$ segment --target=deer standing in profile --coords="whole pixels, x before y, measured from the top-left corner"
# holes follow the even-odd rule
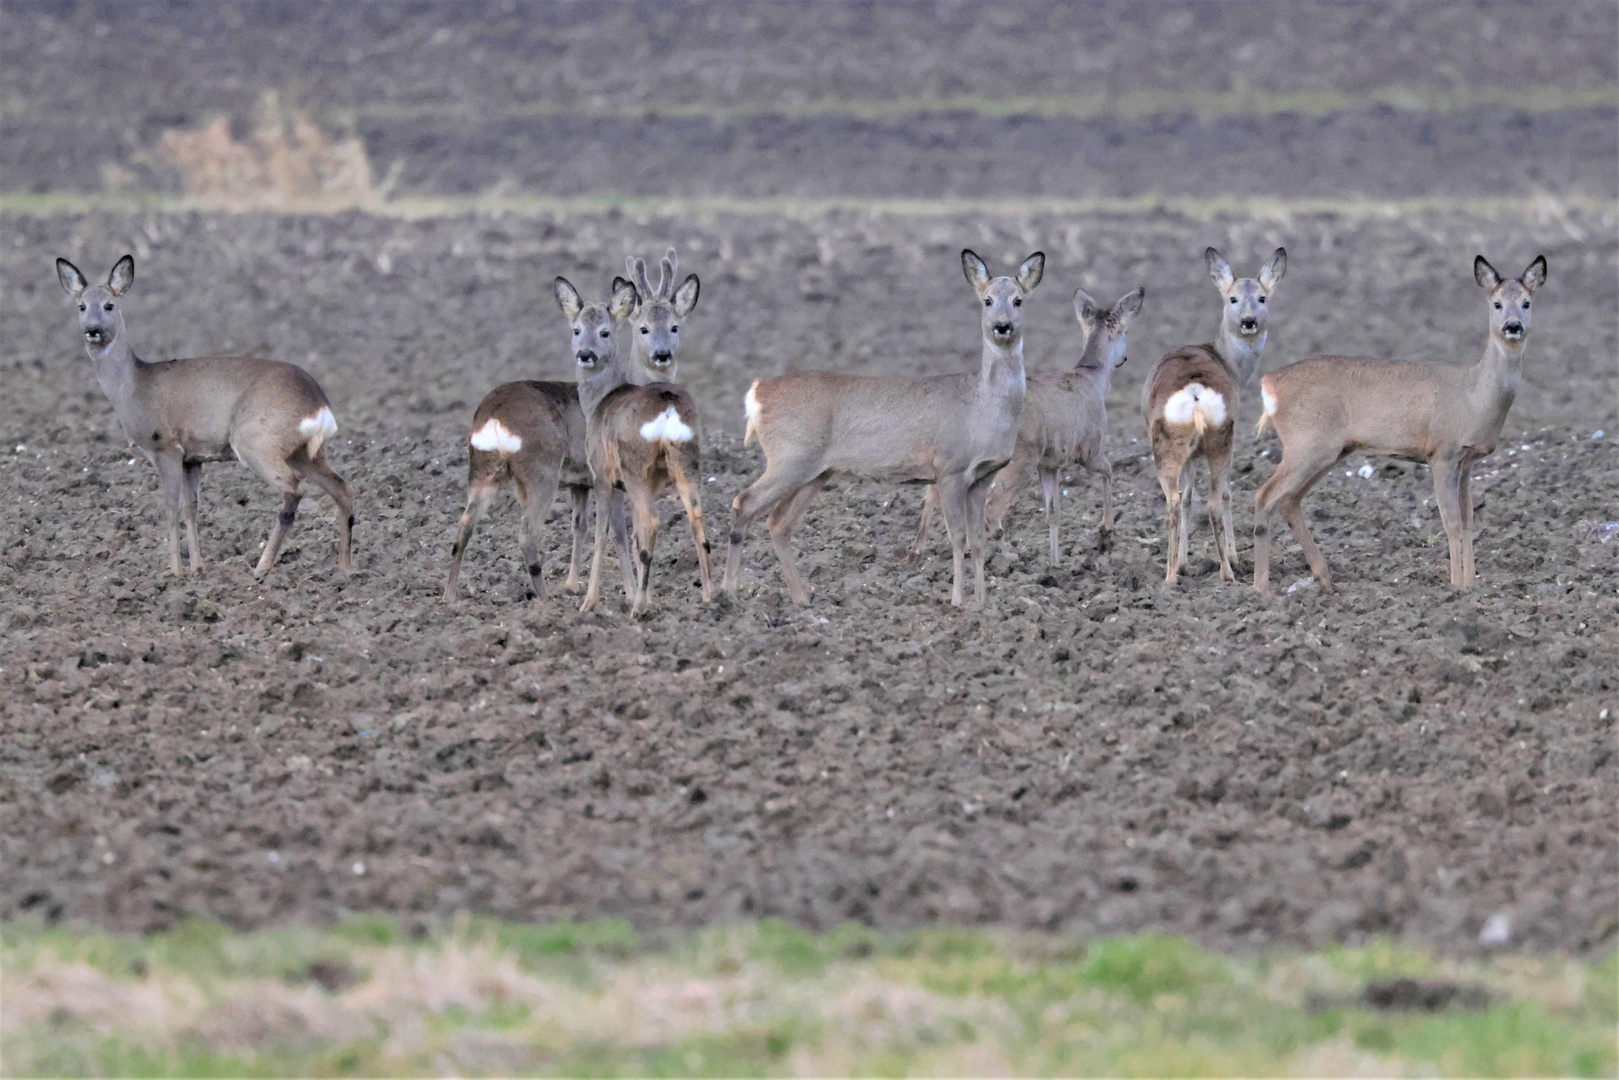
[[[995,478],[986,505],[986,529],[991,536],[998,535],[1011,505],[1035,474],[1039,476],[1049,537],[1048,559],[1052,566],[1060,565],[1059,530],[1060,471],[1074,463],[1101,476],[1103,485],[1103,515],[1098,537],[1098,550],[1107,550],[1113,527],[1112,501],[1113,469],[1103,449],[1107,433],[1106,401],[1112,373],[1125,362],[1128,325],[1141,309],[1145,295],[1144,286],[1121,298],[1112,309],[1101,309],[1084,289],[1075,290],[1075,313],[1085,334],[1081,355],[1072,371],[1029,375],[1014,455],[1009,465]],[[905,563],[913,566],[924,546],[938,502],[936,485],[928,486],[915,541]]]
[[[1328,356],[1311,357],[1268,374],[1261,381],[1263,409],[1256,435],[1273,426],[1282,443],[1282,462],[1255,495],[1255,591],[1268,594],[1271,522],[1278,510],[1299,543],[1322,590],[1332,590],[1326,560],[1308,532],[1301,510],[1302,497],[1342,458],[1355,451],[1429,464],[1432,473],[1437,506],[1449,540],[1450,584],[1465,589],[1475,583],[1470,476],[1473,466],[1494,450],[1519,384],[1533,296],[1547,278],[1547,260],[1538,255],[1519,279],[1504,280],[1483,256],[1475,257],[1474,280],[1488,292],[1488,336],[1483,356],[1474,366]]]
[[[985,263],[971,250],[961,252],[963,270],[981,304],[982,359],[979,373],[912,378],[864,377],[827,372],[791,373],[755,381],[745,396],[746,444],[758,440],[766,459],[765,473],[735,498],[724,588],[733,591],[739,574],[745,533],[753,520],[765,514],[787,590],[794,603],[808,604],[809,592],[797,570],[790,537],[815,496],[833,476],[840,474],[900,483],[923,481],[935,484],[953,547],[952,605],[964,603],[963,554],[971,552],[975,569],[975,601],[982,603],[984,592],[983,544],[985,504],[991,482],[1014,455],[1026,384],[1023,355],[1023,301],[1042,279],[1045,257],[1037,251],[1022,263],[1015,276],[992,277]]]
[[[136,356],[129,341],[120,299],[133,286],[134,260],[127,253],[115,264],[105,284],[92,286],[74,265],[61,257],[55,260],[59,283],[77,302],[80,327],[100,385],[130,442],[156,467],[165,505],[172,574],[182,574],[179,523],[185,521],[190,572],[198,572],[201,562],[196,521],[203,463],[228,459],[232,454],[282,493],[282,508],[253,573],[261,577],[272,568],[295,517],[306,482],[332,498],[338,510],[337,564],[344,576],[350,573],[354,496],[350,487],[328,464],[324,449],[338,429],[328,399],[313,377],[295,365],[253,357],[207,357],[147,363]]]
[[[602,365],[577,346],[579,402],[586,418],[586,455],[596,489],[627,500],[632,525],[629,550],[620,549],[632,616],[645,612],[651,604],[651,568],[660,524],[655,501],[673,484],[681,498],[695,542],[703,601],[713,599],[698,479],[701,473],[698,414],[693,400],[685,388],[664,380],[642,384],[632,381],[620,363]],[[693,274],[675,288],[676,259],[672,249],[663,261],[659,285],[652,287],[641,259],[630,263],[636,282],[626,285],[637,353],[645,355],[655,369],[672,376],[680,321],[694,309],[699,295],[699,279]],[[598,506],[591,572],[581,612],[590,611],[598,602],[608,520]],[[581,339],[586,306],[566,279],[555,280],[555,296]],[[615,291],[613,305],[617,309],[622,293]]]
[[[1166,583],[1174,584],[1187,561],[1192,480],[1197,458],[1206,460],[1209,470],[1208,510],[1223,581],[1235,582],[1236,547],[1229,509],[1229,472],[1241,391],[1257,368],[1267,339],[1268,299],[1286,272],[1286,250],[1278,248],[1256,277],[1237,279],[1227,261],[1212,246],[1205,251],[1206,266],[1223,299],[1223,312],[1216,342],[1184,347],[1168,352],[1149,373],[1143,386],[1143,408],[1158,479],[1166,500]]]
[[[579,402],[578,382],[571,381],[519,381],[499,386],[485,397],[475,412],[469,439],[468,499],[453,548],[445,599],[453,597],[464,552],[480,521],[505,483],[513,482],[521,508],[519,540],[534,596],[545,595],[537,537],[560,486],[568,488],[572,506],[572,550],[564,589],[577,592],[588,529],[592,484],[586,453],[586,419]],[[677,252],[670,247],[665,258],[666,271],[654,291],[638,295],[631,307],[612,316],[605,325],[574,326],[574,346],[588,333],[597,371],[620,371],[628,381],[641,384],[672,379],[679,348],[678,323],[657,313],[660,308],[672,309]],[[610,521],[626,576],[626,587],[631,589],[631,564],[621,498],[611,499]],[[617,367],[617,323],[634,317],[633,364]],[[627,271],[647,285],[645,263],[627,257]],[[615,277],[612,295],[631,282]]]

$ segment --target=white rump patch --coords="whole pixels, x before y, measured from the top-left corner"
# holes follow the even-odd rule
[[[477,431],[470,436],[469,443],[473,448],[488,452],[497,452],[504,455],[516,454],[522,447],[522,439],[513,433],[498,418],[491,418]]]
[[[1194,423],[1194,414],[1201,411],[1206,425],[1219,427],[1226,419],[1225,403],[1222,396],[1199,383],[1193,382],[1179,390],[1166,401],[1164,415],[1166,421],[1171,424],[1182,425]]]
[[[313,457],[320,452],[322,445],[337,432],[338,426],[333,414],[328,406],[322,406],[314,415],[300,421],[298,431],[305,438],[309,456]]]
[[[1276,400],[1269,388],[1262,383],[1261,390],[1261,394],[1264,414],[1268,416],[1274,416],[1276,409]]]
[[[693,430],[684,423],[675,407],[670,406],[652,420],[642,425],[640,429],[641,438],[649,442],[683,442],[691,440],[694,434]]]

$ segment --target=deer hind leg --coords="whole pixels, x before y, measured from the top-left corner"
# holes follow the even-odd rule
[[[938,498],[936,485],[930,484],[924,488],[924,497],[915,540],[903,564],[906,569],[914,567],[925,545],[937,507]]]
[[[1157,477],[1166,501],[1165,528],[1167,543],[1165,583],[1176,584],[1180,558],[1179,546],[1182,534],[1182,505],[1183,491],[1182,484],[1185,462],[1177,461],[1166,461],[1158,466]]]
[[[650,607],[651,601],[650,579],[660,523],[654,496],[648,488],[637,485],[626,492],[632,517],[632,532],[637,559],[637,589],[630,606],[631,616],[640,615]]]
[[[639,561],[636,555],[630,526],[625,493],[623,487],[614,487],[609,490],[606,508],[598,507],[598,513],[606,512],[611,535],[617,552],[626,595],[626,603],[632,604],[639,589]]]
[[[721,587],[727,593],[734,592],[741,568],[742,552],[746,531],[754,520],[773,511],[784,500],[793,496],[805,485],[815,479],[815,475],[796,463],[785,464],[779,467],[769,462],[762,475],[733,499],[731,528],[727,553],[726,568]],[[808,596],[806,591],[801,599],[794,594],[795,603],[808,603]],[[787,567],[791,561],[782,561],[784,582],[788,579]],[[791,580],[798,580],[795,569]],[[788,584],[790,596],[794,587]],[[776,553],[781,557],[779,546]]]
[[[1045,518],[1048,526],[1048,562],[1054,567],[1059,566],[1061,561],[1059,539],[1060,491],[1058,484],[1058,469],[1042,467],[1039,472]]]
[[[263,453],[257,447],[247,444],[232,444],[237,456],[255,472],[283,494],[282,507],[268,537],[261,557],[254,569],[255,576],[262,578],[275,564],[281,548],[294,521],[302,495],[302,477],[286,459],[274,454]]]
[[[1100,553],[1110,550],[1114,526],[1113,509],[1113,498],[1114,476],[1110,460],[1099,454],[1085,465],[1089,471],[1100,474],[1103,488],[1103,509],[1101,525],[1098,531],[1097,549]]]
[[[336,505],[338,518],[339,536],[337,547],[337,560],[339,571],[346,577],[351,571],[353,512],[355,498],[352,489],[343,478],[332,469],[321,452],[306,463],[299,465],[295,457],[292,466],[302,480],[306,480],[329,496]]]
[[[1219,461],[1212,457],[1208,461],[1210,477],[1208,503],[1208,513],[1220,567],[1222,582],[1235,582],[1236,577],[1231,565],[1235,559],[1235,545],[1231,527],[1227,469],[1229,465],[1229,458],[1223,456]]]
[[[585,485],[570,485],[572,513],[571,554],[567,578],[563,587],[568,593],[576,593],[580,588],[579,575],[583,561],[584,551],[589,524],[589,509],[592,489]]]
[[[692,534],[697,556],[702,600],[706,603],[713,600],[709,560],[710,551],[701,504],[700,488],[692,478],[693,474],[700,475],[701,467],[694,445],[687,453],[690,459],[682,461],[682,451],[671,449],[668,453],[668,468],[682,502]]]
[[[781,565],[784,582],[793,601],[803,606],[809,602],[809,591],[796,566],[796,556],[792,546],[792,537],[814,498],[823,489],[830,478],[830,474],[823,473],[802,486],[789,498],[779,502],[767,520],[773,546]]]
[[[497,475],[476,476],[469,484],[466,507],[459,523],[456,539],[453,544],[448,579],[442,596],[447,601],[453,599],[463,558],[479,523],[488,510],[501,485],[501,478]]]
[[[545,596],[544,574],[539,549],[539,536],[554,500],[560,480],[560,462],[539,462],[525,461],[519,466],[514,458],[513,476],[516,482],[516,490],[521,509],[519,524],[519,541],[528,578],[535,598]]]

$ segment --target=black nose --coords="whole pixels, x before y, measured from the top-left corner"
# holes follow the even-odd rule
[[[598,359],[597,354],[593,351],[586,350],[576,354],[577,361],[582,364],[594,364]]]
[[[1007,322],[997,322],[992,327],[993,331],[998,334],[1009,334],[1013,328],[1011,323]]]
[[[659,364],[666,364],[672,361],[672,352],[668,350],[660,350],[653,353],[653,360]]]
[[[1244,330],[1253,330],[1257,325],[1257,320],[1250,318],[1245,318],[1241,320],[1241,325]]]
[[[90,327],[85,330],[86,339],[92,342],[98,342],[105,337],[105,332],[103,328],[99,327]]]
[[[1504,328],[1505,332],[1514,334],[1521,333],[1523,328],[1521,322],[1513,321],[1505,324]]]

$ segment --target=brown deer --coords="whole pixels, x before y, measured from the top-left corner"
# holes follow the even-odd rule
[[[740,569],[744,537],[751,522],[765,513],[787,591],[795,603],[808,604],[809,592],[797,570],[790,537],[814,497],[833,476],[840,474],[900,483],[923,481],[935,484],[953,547],[952,605],[964,603],[963,554],[970,551],[975,565],[975,600],[981,604],[984,593],[983,543],[985,503],[991,483],[1014,454],[1026,383],[1023,356],[1023,301],[1042,279],[1045,257],[1037,252],[1023,262],[1014,277],[992,277],[985,263],[971,250],[961,252],[962,267],[981,304],[982,358],[980,372],[907,379],[857,376],[826,372],[792,373],[756,380],[745,396],[746,444],[758,440],[766,459],[765,473],[735,498],[724,589],[734,591]]]
[[[986,530],[992,536],[1000,534],[1007,511],[1034,475],[1039,475],[1049,538],[1049,563],[1060,566],[1059,531],[1060,471],[1074,463],[1101,476],[1103,485],[1103,516],[1098,537],[1098,550],[1107,550],[1113,527],[1112,503],[1113,469],[1103,450],[1107,432],[1106,400],[1113,371],[1125,362],[1128,325],[1142,308],[1146,290],[1143,286],[1122,298],[1112,309],[1101,309],[1084,289],[1075,290],[1074,303],[1077,317],[1086,337],[1074,370],[1029,376],[1014,456],[993,483],[986,505]],[[916,538],[905,565],[914,565],[926,541],[938,500],[936,485],[928,485]]]
[[[1533,296],[1547,278],[1547,260],[1539,255],[1519,279],[1504,280],[1482,255],[1474,263],[1475,281],[1488,292],[1488,338],[1482,358],[1474,366],[1328,356],[1312,357],[1265,375],[1261,382],[1263,410],[1256,434],[1272,425],[1282,442],[1282,461],[1255,496],[1255,591],[1268,594],[1271,522],[1277,510],[1289,525],[1322,589],[1332,590],[1326,560],[1307,530],[1300,506],[1304,495],[1341,459],[1355,450],[1430,465],[1438,509],[1449,540],[1450,583],[1460,589],[1475,582],[1470,475],[1474,465],[1494,450],[1519,382]]]
[[[1179,348],[1165,355],[1146,377],[1143,390],[1143,408],[1158,479],[1166,500],[1166,583],[1174,584],[1187,561],[1192,480],[1197,458],[1206,460],[1209,471],[1208,509],[1223,581],[1234,582],[1235,540],[1229,513],[1229,472],[1241,391],[1255,372],[1267,339],[1268,299],[1286,272],[1286,250],[1278,248],[1255,278],[1237,279],[1227,261],[1212,246],[1204,251],[1207,268],[1224,301],[1221,323],[1215,342]]]
[[[453,548],[445,599],[453,597],[464,552],[480,521],[505,483],[513,482],[521,508],[519,540],[534,596],[545,595],[537,537],[559,486],[568,488],[572,505],[572,550],[564,589],[577,592],[587,533],[592,487],[586,452],[586,423],[576,381],[519,381],[499,386],[485,397],[475,412],[469,439],[468,498]],[[638,295],[633,307],[601,324],[572,326],[575,346],[587,337],[598,371],[619,371],[627,381],[640,384],[672,379],[679,348],[678,322],[671,320],[677,252],[669,248],[658,287]],[[632,588],[631,566],[621,498],[611,500],[610,521],[626,575],[626,588]],[[632,335],[634,363],[617,367],[617,324],[629,317],[640,332]],[[626,258],[628,272],[649,289],[644,261]],[[611,296],[632,282],[615,277]]]
[[[586,456],[597,491],[621,492],[628,503],[632,526],[629,552],[621,552],[632,616],[642,614],[651,606],[651,569],[659,527],[656,501],[672,484],[683,503],[696,548],[703,601],[713,599],[699,485],[701,466],[698,414],[689,392],[670,382],[633,383],[618,365],[598,365],[577,352],[579,402],[586,418]],[[644,263],[636,259],[631,268],[650,299],[640,302],[636,285],[627,285],[638,346],[663,370],[670,370],[674,360],[673,335],[678,335],[678,321],[693,311],[699,296],[699,279],[690,274],[676,290],[673,251],[664,259],[660,284],[655,290],[647,279]],[[591,572],[581,612],[590,611],[598,601],[608,519],[598,506]],[[559,304],[577,329],[585,306],[566,279],[557,278],[554,287]]]
[[[185,522],[190,570],[197,573],[201,563],[196,521],[203,463],[236,457],[282,493],[282,508],[253,573],[261,577],[270,570],[294,521],[306,482],[333,498],[338,510],[337,564],[344,576],[350,572],[354,498],[351,488],[328,464],[324,449],[338,429],[328,399],[313,377],[295,365],[253,357],[211,357],[149,362],[138,359],[129,341],[120,299],[133,286],[134,260],[127,253],[115,264],[105,284],[92,286],[71,262],[56,259],[57,279],[77,303],[80,327],[100,385],[130,442],[156,467],[165,504],[172,574],[182,574],[179,522]]]

